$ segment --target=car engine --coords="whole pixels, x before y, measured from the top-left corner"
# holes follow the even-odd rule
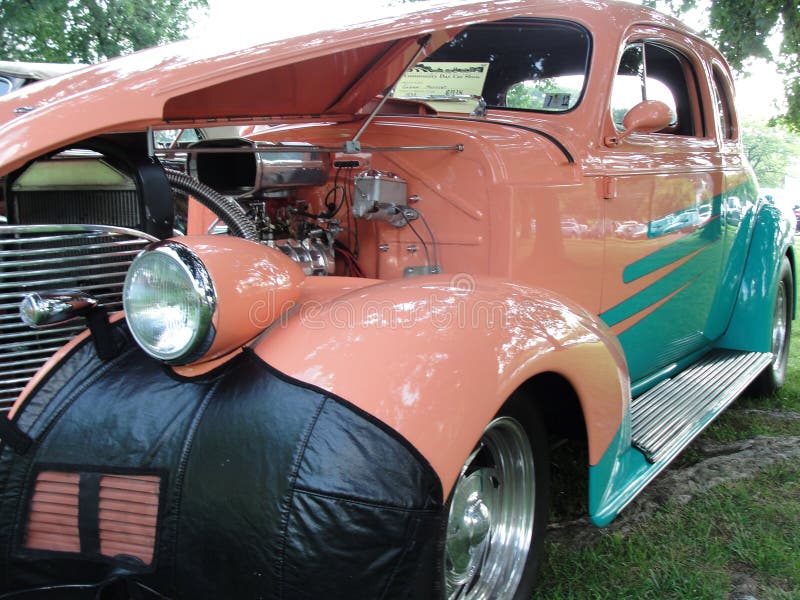
[[[356,260],[358,249],[354,219],[382,220],[400,228],[418,215],[416,211],[407,208],[407,187],[405,181],[393,174],[365,168],[360,160],[332,160],[327,151],[302,143],[259,143],[240,138],[201,141],[188,148],[188,172],[196,179],[239,205],[256,228],[258,241],[280,250],[302,266],[306,275],[333,275],[336,271],[337,259],[345,261],[347,274],[361,275]],[[299,191],[327,185],[320,211],[314,213]],[[345,231],[356,246],[341,243],[336,239]],[[227,232],[225,226],[215,222],[209,232],[214,233]],[[332,168],[336,170],[332,185],[328,184]]]

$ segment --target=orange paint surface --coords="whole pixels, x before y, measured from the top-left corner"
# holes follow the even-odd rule
[[[619,399],[626,395],[624,363],[616,343],[606,328],[578,307],[550,293],[486,278],[438,276],[427,278],[378,283],[336,295],[325,301],[320,295],[301,302],[288,319],[268,331],[255,345],[255,352],[270,365],[291,376],[341,396],[396,429],[423,453],[440,475],[447,491],[467,454],[501,404],[534,372],[559,372],[577,387],[590,427],[590,459],[597,462],[616,433],[624,408]]]
[[[172,239],[172,243],[179,243],[189,248],[200,259],[212,278],[217,299],[216,309],[213,318],[215,337],[208,352],[196,362],[200,363],[218,358],[229,353],[252,338],[292,308],[299,295],[305,277],[300,266],[278,250],[260,244],[229,236],[186,236]]]

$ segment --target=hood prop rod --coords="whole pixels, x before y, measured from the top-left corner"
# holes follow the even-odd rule
[[[343,152],[349,154],[361,152],[361,146],[359,139],[366,129],[377,115],[391,96],[399,81],[409,68],[415,64],[424,52],[427,45],[431,38],[430,34],[418,40],[419,48],[401,72],[390,86],[386,88],[380,101],[350,141],[346,141],[343,146]]]

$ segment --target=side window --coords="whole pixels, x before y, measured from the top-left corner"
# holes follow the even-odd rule
[[[0,77],[0,96],[10,92],[12,88],[12,84],[9,80],[4,77]]]
[[[623,130],[622,122],[626,113],[637,104],[646,100],[658,100],[665,103],[673,112],[673,120],[668,129],[659,132],[686,136],[701,135],[698,126],[699,121],[692,98],[696,98],[697,83],[694,72],[688,59],[678,52],[661,44],[649,42],[636,42],[628,46],[622,56],[612,91],[611,108],[612,118],[618,130]]]
[[[713,81],[714,93],[717,106],[717,117],[723,139],[734,139],[735,133],[731,105],[729,88],[724,77],[720,72],[718,67],[714,65],[713,72]]]

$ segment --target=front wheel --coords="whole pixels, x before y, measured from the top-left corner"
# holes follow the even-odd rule
[[[530,598],[543,550],[543,540],[549,507],[549,466],[546,433],[539,417],[527,410],[504,411],[487,426],[479,442],[464,464],[450,497],[447,524],[444,533],[444,554],[443,558],[445,598],[452,600],[515,599]]]
[[[794,301],[794,284],[791,267],[788,259],[784,258],[782,264],[773,309],[771,350],[773,357],[771,362],[754,382],[750,390],[753,395],[762,396],[771,395],[783,385],[785,379],[790,340]]]

